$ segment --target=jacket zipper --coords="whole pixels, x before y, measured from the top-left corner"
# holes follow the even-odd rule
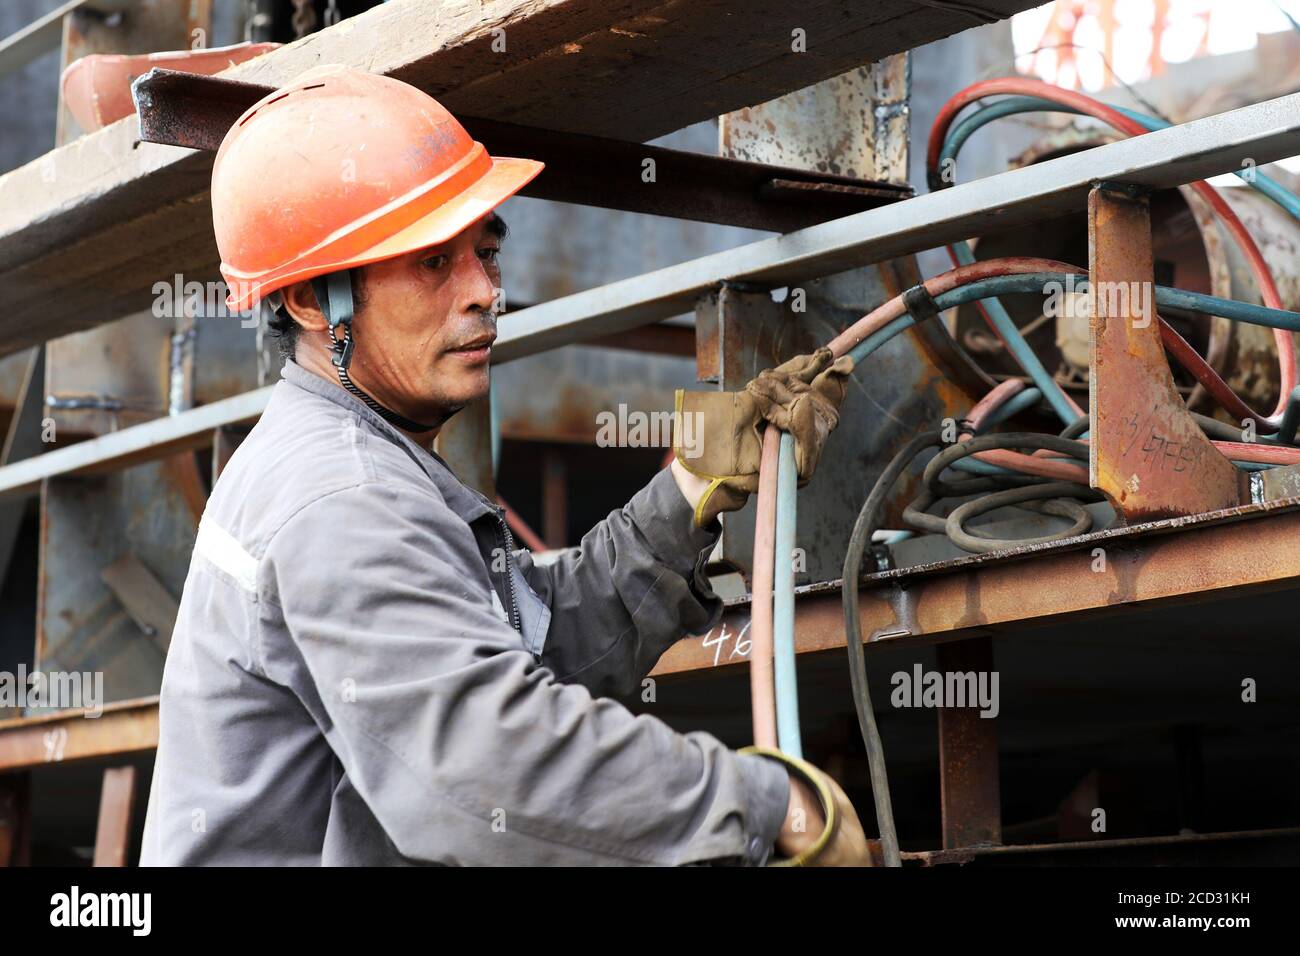
[[[513,536],[502,513],[494,509],[505,547],[505,567],[504,572],[509,603],[508,613],[511,625],[518,632],[522,634],[522,624],[518,606],[517,595],[510,564],[511,556],[515,549]]]

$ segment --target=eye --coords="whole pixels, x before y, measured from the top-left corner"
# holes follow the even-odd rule
[[[478,250],[479,258],[487,262],[496,262],[500,253],[500,249],[496,247],[490,247]]]
[[[421,265],[426,268],[433,270],[439,269],[447,264],[448,260],[448,256],[444,255],[433,255],[421,261]]]

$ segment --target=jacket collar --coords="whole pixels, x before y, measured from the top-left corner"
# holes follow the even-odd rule
[[[417,444],[336,383],[327,380],[301,367],[291,360],[287,360],[280,372],[283,382],[329,401],[364,420],[379,435],[402,448],[426,473],[438,489],[447,505],[465,522],[469,523],[490,512],[500,517],[502,510],[478,492],[468,487],[459,479],[441,456]]]

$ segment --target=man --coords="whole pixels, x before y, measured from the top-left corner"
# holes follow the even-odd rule
[[[461,483],[430,448],[438,429],[457,409],[486,394],[500,278],[497,256],[505,227],[492,210],[541,171],[536,161],[490,157],[433,98],[395,80],[332,67],[316,69],[250,108],[229,132],[216,159],[212,184],[214,226],[234,309],[275,301],[290,360],[260,421],[221,473],[203,517],[162,684],[159,741],[142,857],[144,864],[761,864],[783,856],[824,863],[866,863],[863,830],[840,789],[807,765],[732,752],[706,733],[678,734],[652,716],[635,716],[607,696],[632,692],[672,641],[715,624],[722,610],[701,569],[716,537],[718,511],[739,507],[753,488],[760,418],[783,414],[810,463],[835,422],[850,365],[820,353],[793,361],[710,410],[694,475],[678,460],[556,562],[541,568],[515,548],[501,509]]]

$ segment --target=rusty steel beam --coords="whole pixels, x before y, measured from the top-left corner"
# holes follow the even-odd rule
[[[750,228],[785,232],[910,197],[913,189],[905,185],[737,160],[612,139],[543,129],[460,115],[463,126],[494,155],[526,156],[546,163],[546,173],[524,186],[521,196]],[[134,82],[142,142],[216,151],[229,128],[249,106],[275,90],[271,86],[155,68]],[[653,163],[654,177],[648,182],[642,175],[648,161]]]
[[[137,784],[137,770],[133,765],[107,768],[104,772],[92,865],[96,867],[125,867],[128,861],[133,807]]]
[[[1171,519],[1139,526],[1110,529],[1059,542],[1018,548],[1000,554],[972,556],[920,567],[883,572],[864,578],[860,622],[867,644],[901,641],[930,644],[978,635],[1008,633],[1048,621],[1104,617],[1157,606],[1209,601],[1249,593],[1300,587],[1300,550],[1293,545],[1300,532],[1300,505],[1293,501],[1243,506],[1229,511]],[[743,601],[731,602],[718,625],[707,634],[687,637],[667,650],[652,673],[658,677],[748,664],[749,606]],[[796,649],[799,654],[842,652],[845,644],[840,587],[837,582],[798,590],[796,597]],[[1099,563],[1094,551],[1102,548],[1106,559]]]
[[[80,710],[0,721],[0,772],[109,756],[118,756],[156,750],[158,739],[158,698],[150,697],[107,704],[99,717],[90,717]]]
[[[1258,489],[1262,491],[1262,500],[1275,501],[1300,497],[1300,464],[1273,468],[1251,475],[1252,490]]]
[[[1091,189],[1088,200],[1091,314],[1090,357],[1090,483],[1104,493],[1125,520],[1136,521],[1230,509],[1244,501],[1242,473],[1215,448],[1188,411],[1175,385],[1163,350],[1154,308],[1155,283],[1148,196],[1103,183]]]
[[[943,706],[938,712],[942,841],[945,849],[1002,843],[998,742],[995,718],[984,718],[977,702],[969,701],[966,707]],[[992,673],[994,665],[991,639],[986,636],[942,644],[937,649],[937,668],[942,673]]]

